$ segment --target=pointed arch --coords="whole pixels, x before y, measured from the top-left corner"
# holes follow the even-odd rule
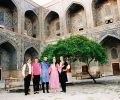
[[[39,32],[39,23],[38,16],[34,13],[35,12],[31,10],[27,10],[25,13],[25,21],[24,28],[26,32],[27,35],[35,38],[38,36]]]
[[[54,11],[50,11],[45,18],[44,27],[46,39],[49,35],[56,35],[60,33],[60,23],[59,14],[58,13]]]
[[[85,27],[87,27],[86,15],[86,11],[84,6],[80,3],[76,2],[72,2],[68,7],[66,11],[66,19],[67,23],[66,21],[68,27],[67,28],[69,33],[78,33],[83,30],[84,30]]]
[[[37,58],[39,54],[38,51],[33,47],[28,48],[26,51],[25,49],[24,57],[24,61],[25,63],[27,59],[30,58],[33,60],[36,56]]]
[[[15,48],[10,42],[6,41],[0,44],[0,49],[1,59],[2,57],[1,61],[2,61],[1,65],[3,70],[13,70],[17,69],[17,50]]]
[[[3,25],[6,29],[16,32],[18,32],[18,6],[16,6],[16,4],[11,0],[0,0],[0,17],[1,15],[0,20],[0,24]]]
[[[116,36],[111,34],[107,34],[101,38],[98,42],[101,43],[108,37],[112,37],[117,39],[120,40],[120,37],[118,36]]]
[[[109,24],[115,22],[119,20],[119,15],[118,11],[117,0],[92,0],[92,9],[94,21],[94,26],[98,26],[106,24]]]

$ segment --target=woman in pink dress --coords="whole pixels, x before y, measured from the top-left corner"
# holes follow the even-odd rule
[[[50,77],[49,81],[49,85],[50,89],[54,89],[55,92],[58,91],[56,90],[60,88],[59,77],[58,71],[60,70],[59,64],[56,64],[56,59],[57,58],[53,57],[53,63],[50,65],[49,70]]]

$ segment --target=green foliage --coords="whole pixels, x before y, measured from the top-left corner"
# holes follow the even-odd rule
[[[51,63],[52,61],[52,57],[54,57],[55,56],[53,52],[56,48],[56,45],[49,45],[43,50],[45,51],[41,52],[40,59],[41,62],[45,56],[46,57],[48,58],[48,62]]]
[[[60,56],[67,57],[71,58],[73,61],[77,59],[78,59],[83,62],[85,62],[88,66],[90,63],[90,62],[94,60],[94,61],[98,61],[101,64],[105,64],[107,61],[107,57],[105,49],[99,44],[94,41],[90,40],[87,38],[83,36],[78,35],[74,36],[71,36],[71,37],[64,40],[60,40],[54,45],[48,45],[47,49],[46,47],[45,49],[41,54],[40,60],[41,59],[45,56],[47,56],[50,63],[52,61],[52,57],[55,56],[58,60]]]
[[[60,56],[67,57],[71,56],[71,54],[69,52],[69,47],[68,49],[69,46],[66,40],[59,40],[56,45],[56,49],[54,51],[55,57],[59,59]]]
[[[93,41],[90,40],[86,42],[81,48],[80,59],[81,61],[86,63],[89,64],[90,64],[90,62],[94,60],[94,61],[98,61],[100,64],[104,64],[107,63],[107,57],[106,50],[99,44]]]

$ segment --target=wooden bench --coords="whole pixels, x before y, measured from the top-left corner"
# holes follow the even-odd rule
[[[80,77],[82,79],[81,75],[82,77],[81,73],[77,73],[75,74],[76,80]]]
[[[95,71],[97,72],[93,75],[95,78],[99,78],[102,77],[102,73],[101,75],[100,71]]]
[[[76,80],[80,77],[80,79],[89,78],[90,78],[89,74],[86,72],[80,72],[82,73],[77,73],[75,74]],[[101,75],[100,71],[96,71],[96,73],[91,75],[96,78],[100,78],[101,76]]]
[[[80,73],[76,73],[75,78],[76,76],[76,81],[80,76],[80,79],[87,78],[89,77],[89,74],[86,72],[82,72]]]
[[[87,78],[91,78],[90,77],[88,73],[88,72],[81,72],[81,79]]]
[[[11,77],[9,78],[5,78],[5,90],[6,90],[10,88],[16,87],[18,85],[19,81],[19,80],[20,79]]]

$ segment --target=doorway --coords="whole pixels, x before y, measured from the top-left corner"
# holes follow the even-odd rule
[[[120,75],[120,72],[119,63],[112,63],[113,73],[113,75]]]
[[[82,73],[88,73],[88,67],[89,66],[86,65],[82,66]]]

